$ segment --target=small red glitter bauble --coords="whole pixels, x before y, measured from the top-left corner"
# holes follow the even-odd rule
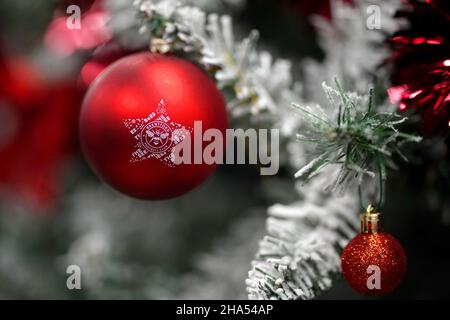
[[[208,144],[202,140],[203,132],[213,128],[219,130],[224,137],[227,124],[227,115],[224,101],[214,82],[200,69],[189,62],[179,58],[148,53],[137,53],[122,58],[105,69],[90,86],[82,106],[80,121],[80,140],[84,154],[95,172],[110,185],[123,193],[134,197],[151,200],[172,198],[188,192],[203,182],[214,170],[217,165],[203,162],[175,164],[173,160],[173,148],[182,141],[191,141],[191,145],[199,145],[201,150]],[[197,121],[201,122],[200,132],[195,129]],[[192,147],[194,151],[200,148]]]
[[[352,288],[361,294],[375,296],[384,295],[394,290],[400,283],[406,271],[406,257],[403,249],[399,242],[390,234],[382,232],[373,232],[369,230],[364,233],[362,229],[362,233],[359,234],[349,242],[344,251],[341,259],[343,276]]]

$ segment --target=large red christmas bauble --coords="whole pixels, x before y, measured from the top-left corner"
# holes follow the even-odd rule
[[[214,82],[200,69],[189,62],[176,57],[147,53],[137,53],[123,58],[115,62],[99,75],[89,88],[82,106],[80,122],[80,141],[86,158],[97,174],[114,188],[130,196],[145,199],[165,199],[182,195],[202,183],[215,169],[216,164],[207,164],[203,161],[177,164],[173,162],[172,148],[189,136],[194,151],[194,143],[199,142],[202,149],[208,144],[201,140],[204,131],[211,128],[219,129],[224,138],[227,125],[227,115],[224,101]],[[201,121],[201,130],[193,130],[195,121]]]
[[[365,295],[377,296],[386,294],[394,290],[400,283],[406,271],[406,257],[403,249],[399,242],[392,236],[388,233],[380,232],[380,227],[377,227],[377,213],[364,214],[372,218],[362,221],[362,228],[361,233],[351,240],[344,250],[341,260],[343,276],[352,288],[358,292]]]

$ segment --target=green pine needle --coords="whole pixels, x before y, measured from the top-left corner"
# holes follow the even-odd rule
[[[396,154],[406,160],[400,149],[402,142],[421,142],[421,137],[398,132],[397,126],[407,119],[394,113],[382,112],[377,112],[373,105],[373,89],[369,90],[369,95],[363,99],[343,90],[339,81],[335,80],[335,88],[323,85],[324,90],[331,104],[338,109],[336,121],[331,121],[319,106],[314,109],[293,104],[293,108],[301,114],[310,128],[297,135],[298,140],[307,142],[316,145],[315,151],[316,157],[297,172],[294,176],[308,181],[327,165],[338,165],[336,178],[328,183],[334,191],[341,187],[345,188],[355,180],[359,185],[364,175],[373,177],[376,170],[385,179],[386,175],[385,163],[393,163],[391,158]],[[363,105],[363,101],[367,101],[367,105]]]

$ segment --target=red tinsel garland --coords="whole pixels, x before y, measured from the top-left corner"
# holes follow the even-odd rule
[[[408,27],[395,33],[389,40],[393,53],[391,58],[394,68],[391,79],[393,86],[388,91],[391,101],[398,104],[401,111],[410,109],[421,114],[423,121],[423,132],[431,134],[444,133],[449,131],[450,123],[450,0],[428,0],[424,1],[408,0],[406,8],[401,10],[395,15],[399,18],[406,18],[408,22]]]

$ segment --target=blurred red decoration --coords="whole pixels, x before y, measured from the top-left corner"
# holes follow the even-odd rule
[[[421,114],[423,121],[423,133],[435,134],[448,132],[450,127],[450,0],[429,0],[425,1],[407,0],[408,7],[398,12],[396,16],[400,18],[406,18],[409,23],[408,27],[395,33],[389,40],[393,53],[391,58],[394,68],[392,78],[393,87],[389,89],[388,93],[392,103],[398,103],[401,111],[410,109]]]
[[[123,49],[117,42],[110,42],[106,44],[95,49],[93,53],[91,58],[85,63],[81,69],[78,81],[81,88],[87,89],[97,76],[112,63],[128,54],[133,52]]]
[[[40,209],[50,208],[59,192],[59,180],[66,158],[75,145],[74,135],[80,99],[80,95],[73,82],[62,81],[53,84],[47,81],[41,72],[26,58],[14,57],[0,59],[0,189],[3,196],[11,197],[24,204]]]
[[[44,77],[27,59],[18,57],[7,59],[0,55],[0,96],[3,97],[7,96],[10,102],[20,108],[26,108],[35,102],[42,99],[46,88]]]
[[[57,17],[51,22],[46,31],[44,41],[46,46],[55,53],[63,57],[68,56],[74,53],[78,50],[85,50],[94,48],[99,45],[106,42],[112,38],[112,32],[106,25],[109,18],[108,12],[103,8],[102,1],[90,1],[93,3],[89,6],[89,1],[72,1],[72,3],[63,2],[60,7],[56,12]],[[80,29],[70,29],[67,24],[70,14],[67,14],[65,10],[69,5],[78,5],[82,11],[80,25]]]
[[[214,82],[200,69],[189,62],[177,57],[158,55],[145,52],[127,56],[117,61],[107,68],[91,85],[83,103],[80,120],[80,140],[85,156],[97,174],[106,182],[118,190],[130,196],[146,199],[165,199],[182,195],[202,183],[215,170],[216,164],[186,164],[170,165],[171,147],[182,139],[185,131],[183,127],[194,128],[194,121],[202,121],[202,131],[212,128],[219,129],[224,136],[227,125],[227,115],[224,101]],[[197,137],[194,130],[191,140],[192,145]],[[157,134],[147,125],[156,125]],[[158,140],[151,138],[156,134]],[[164,108],[167,112],[160,112]]]

